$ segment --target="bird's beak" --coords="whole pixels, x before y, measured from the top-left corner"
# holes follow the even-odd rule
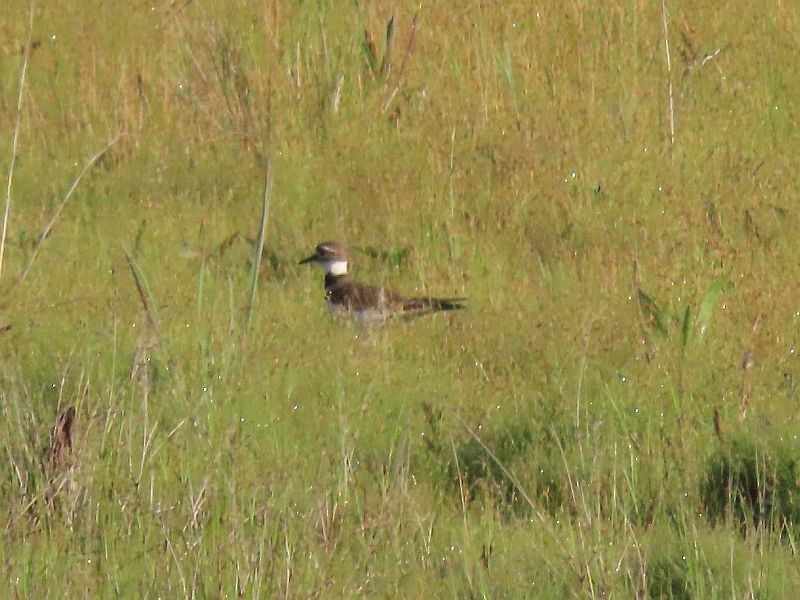
[[[314,254],[300,261],[298,264],[303,265],[301,264],[306,264],[317,260],[317,256],[318,255]]]

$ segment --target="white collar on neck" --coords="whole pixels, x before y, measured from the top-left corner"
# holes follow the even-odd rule
[[[333,261],[328,261],[320,263],[325,272],[328,274],[336,276],[345,275],[347,274],[347,260],[335,260]]]

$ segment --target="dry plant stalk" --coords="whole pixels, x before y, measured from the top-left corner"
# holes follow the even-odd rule
[[[151,311],[147,293],[138,268],[130,253],[124,252],[125,257],[133,276],[139,298],[143,308],[148,324],[154,328],[157,328],[155,317]]]
[[[256,293],[261,260],[268,222],[270,199],[270,192],[272,184],[271,163],[267,160],[262,207],[258,236],[257,238],[251,278],[251,284],[246,312],[246,323],[249,328],[251,320]]]
[[[714,408],[713,420],[714,430],[717,437],[720,442],[723,442],[724,432],[722,422],[721,414],[719,408]]]
[[[752,395],[752,387],[750,381],[743,383],[742,392],[742,396],[739,409],[739,418],[740,422],[744,422],[747,416],[747,413],[751,405]]]
[[[670,49],[668,35],[668,30],[666,0],[662,0],[662,13],[665,48],[668,77],[668,103],[669,113],[670,135],[670,150],[674,144],[675,136],[674,102],[673,97],[673,86]]]
[[[20,283],[24,281],[45,240],[47,239],[61,212],[85,175],[90,171],[100,158],[104,156],[113,145],[122,137],[126,135],[126,132],[120,132],[100,151],[91,157],[83,169],[75,179],[59,205],[50,220],[46,225],[42,232],[25,269],[20,278]]]
[[[52,474],[62,470],[69,465],[66,454],[67,449],[71,451],[72,447],[72,429],[74,422],[76,412],[74,406],[69,406],[61,411],[57,416],[55,422],[51,435],[51,443],[49,448],[46,453],[45,462],[46,467]]]
[[[745,347],[739,366],[742,373],[742,386],[741,399],[739,409],[739,418],[740,422],[744,422],[752,402],[752,384],[751,377],[749,373],[756,361],[755,354],[752,345]],[[761,314],[760,312],[751,320],[750,327],[750,336],[753,338],[760,322]]]
[[[16,116],[16,121],[12,144],[12,151],[7,182],[5,205],[3,215],[2,227],[0,231],[0,280],[2,277],[2,273],[4,261],[4,253],[7,234],[11,200],[11,193],[16,159],[19,134],[21,123],[21,115],[24,92],[25,80],[29,61],[32,37],[34,9],[33,3],[31,3],[28,39],[25,48],[23,63],[21,70]]]
[[[399,71],[400,75],[402,75],[408,60],[414,52],[416,48],[416,36],[418,29],[418,23],[419,11],[416,11],[409,28],[409,33],[405,50],[405,52]]]
[[[139,376],[146,395],[149,391],[151,382],[148,368],[150,351],[161,343],[156,318],[151,308],[151,304],[145,283],[136,263],[129,253],[125,252],[125,257],[131,271],[145,318],[145,323],[137,343],[137,348],[131,369],[131,380],[135,380]]]
[[[403,77],[406,65],[416,48],[416,37],[418,29],[418,23],[419,11],[414,14],[410,26],[404,54],[399,68],[397,72],[397,82],[384,103],[382,112],[386,113],[398,92],[403,84]],[[390,50],[394,37],[394,16],[387,26],[387,49],[384,64],[387,68],[382,70],[385,77],[388,77],[391,65],[390,58]]]

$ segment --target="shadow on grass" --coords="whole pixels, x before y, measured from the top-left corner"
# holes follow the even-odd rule
[[[666,598],[680,600],[690,600],[692,596],[689,581],[689,574],[686,561],[677,555],[665,555],[651,561],[648,571],[648,582],[647,589],[651,598]]]
[[[555,430],[548,431],[534,422],[518,421],[497,426],[490,430],[486,426],[474,431],[465,431],[463,435],[446,443],[441,443],[444,438],[438,430],[442,413],[427,406],[424,410],[432,433],[427,439],[429,453],[435,457],[438,464],[446,465],[445,477],[451,490],[466,502],[480,501],[494,503],[504,512],[520,515],[529,515],[533,503],[552,514],[562,510],[567,495],[561,458],[552,452],[558,446],[554,438]]]
[[[700,486],[701,497],[709,519],[713,522],[731,519],[737,520],[744,531],[749,525],[767,527],[782,531],[788,526],[795,526],[800,520],[800,486],[798,482],[798,461],[783,443],[776,441],[757,444],[744,433],[725,441],[711,458]]]
[[[499,430],[490,432],[478,439],[470,437],[455,444],[455,455],[448,463],[448,479],[460,488],[459,480],[464,483],[469,499],[488,498],[517,514],[527,514],[532,507],[524,496],[523,490],[532,496],[532,500],[553,514],[562,508],[565,492],[563,488],[563,473],[552,465],[548,451],[540,445],[555,446],[550,440],[550,433],[536,431],[531,424],[516,423]],[[531,470],[530,455],[543,458],[535,461],[536,468]],[[523,465],[525,470],[515,469],[515,465]],[[488,453],[486,448],[492,449],[493,457]]]

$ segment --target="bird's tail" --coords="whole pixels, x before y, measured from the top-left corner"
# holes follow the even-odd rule
[[[466,298],[444,298],[424,297],[408,298],[403,305],[403,312],[409,315],[424,314],[434,312],[456,310],[461,310],[466,308],[465,304]]]

